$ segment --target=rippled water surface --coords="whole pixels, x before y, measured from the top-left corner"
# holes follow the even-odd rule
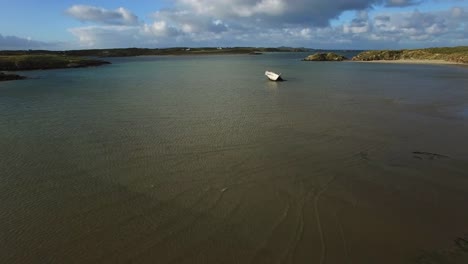
[[[0,83],[0,255],[4,263],[424,263],[468,263],[468,223],[468,68],[453,66],[301,62],[306,54],[292,54],[249,56],[142,57],[112,59],[112,65],[95,68],[25,72],[29,80]],[[283,73],[286,82],[269,82],[262,73],[267,69]]]

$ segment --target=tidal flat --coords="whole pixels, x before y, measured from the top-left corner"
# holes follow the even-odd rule
[[[468,136],[468,68],[459,66],[356,63],[306,63],[299,61],[309,53],[291,53],[261,55],[175,56],[112,58],[106,67],[17,72],[30,79],[0,83],[0,255],[5,263],[359,263],[467,263],[468,255]],[[281,83],[269,82],[263,74],[266,69],[282,73],[286,81]]]

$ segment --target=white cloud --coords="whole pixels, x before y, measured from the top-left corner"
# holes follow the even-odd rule
[[[123,44],[127,47],[132,46],[137,46],[140,42],[138,41],[142,39],[142,35],[140,31],[140,27],[133,26],[115,25],[108,25],[104,26],[91,26],[68,29],[73,34],[78,38],[81,45],[87,48],[102,47],[107,47],[111,48],[116,47],[122,47]]]
[[[194,14],[205,16],[213,16],[224,19],[241,19],[247,22],[262,22],[266,25],[272,24],[276,25],[285,23],[290,24],[304,24],[318,26],[323,26],[328,25],[330,19],[338,17],[343,11],[350,10],[363,10],[383,1],[381,0],[336,0],[332,1],[326,0],[175,0],[175,6],[174,10],[183,10],[188,11]]]
[[[398,44],[405,46],[425,46],[448,45],[459,45],[464,43],[468,43],[468,37],[465,30],[465,26],[468,21],[468,19],[458,16],[463,13],[463,9],[454,11],[457,15],[453,16],[454,10],[450,10],[431,12],[423,12],[416,10],[412,12],[377,14],[367,20],[367,27],[365,22],[360,23],[351,23],[350,25],[344,24],[344,34],[354,34],[351,36],[357,43],[365,43],[371,41],[384,41],[394,45]],[[362,21],[362,15],[357,15],[353,21]],[[365,28],[370,30],[363,30]]]
[[[138,22],[138,18],[129,11],[122,8],[112,11],[95,7],[78,8],[74,6],[68,10],[81,10],[73,15],[76,19],[95,23],[90,26],[69,29],[79,40],[84,47],[121,47],[136,46],[140,47],[171,46],[277,46],[283,45],[328,48],[369,48],[385,46],[406,45],[422,46],[434,43],[444,43],[444,45],[459,45],[467,42],[467,32],[468,16],[463,7],[451,7],[444,11],[423,12],[419,11],[407,12],[397,12],[392,8],[392,12],[378,11],[372,8],[375,4],[399,6],[421,3],[425,1],[391,0],[339,0],[333,1],[320,0],[175,0],[172,8],[157,11],[150,15],[149,22]],[[356,15],[353,19],[331,26],[329,21],[337,17],[345,10],[356,10]]]
[[[368,12],[366,11],[360,11],[355,19],[352,20],[351,23],[343,25],[343,32],[346,34],[350,34],[348,33],[355,34],[360,34],[369,32],[370,28],[369,22],[368,19]]]
[[[178,9],[189,9],[200,15],[212,14],[216,14],[223,17],[235,16],[242,17],[250,17],[258,14],[277,15],[283,14],[288,4],[286,0],[228,0],[175,0]]]
[[[93,22],[105,24],[122,25],[134,25],[138,23],[138,17],[126,9],[122,7],[118,8],[115,10],[109,10],[93,6],[79,5],[74,5],[65,11],[66,13],[75,18],[81,21],[86,22]]]
[[[176,36],[180,33],[179,32],[176,28],[169,26],[167,22],[163,20],[159,20],[161,21],[156,21],[152,24],[151,25],[145,24],[143,26],[143,32],[147,34],[148,36],[161,37],[167,37]]]

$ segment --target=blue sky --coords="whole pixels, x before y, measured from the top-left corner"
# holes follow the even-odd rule
[[[267,47],[288,46],[317,48],[358,49],[409,48],[468,45],[468,0],[171,0],[100,0],[94,1],[54,0],[0,0],[0,49],[78,49],[128,47],[213,46],[263,46]]]

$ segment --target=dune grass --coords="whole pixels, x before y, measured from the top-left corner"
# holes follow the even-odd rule
[[[353,58],[353,60],[360,61],[390,60],[440,60],[457,63],[468,63],[468,46],[461,46],[457,47],[452,47],[430,48],[424,49],[402,50],[380,50],[366,51],[359,54]]]

